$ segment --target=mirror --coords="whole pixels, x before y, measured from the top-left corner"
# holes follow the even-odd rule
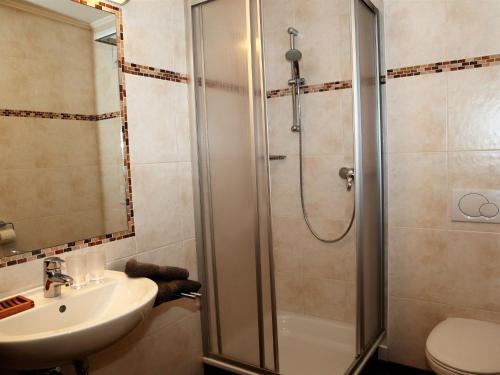
[[[121,69],[119,65],[121,36],[117,31],[117,8],[105,11],[70,0],[0,0],[0,135],[0,257],[7,257],[36,250],[35,255],[56,246],[62,249],[73,246],[79,240],[83,245],[100,238],[111,238],[113,233],[132,233],[133,225],[131,221],[127,161],[124,152],[125,126],[122,130],[122,107],[120,91]]]

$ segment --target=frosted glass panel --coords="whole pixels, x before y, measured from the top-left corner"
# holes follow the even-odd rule
[[[363,1],[357,0],[356,7],[359,62],[360,102],[361,148],[360,152],[362,181],[361,195],[362,223],[358,229],[362,256],[358,261],[362,261],[363,318],[363,336],[362,345],[365,349],[377,338],[382,326],[381,316],[383,309],[381,305],[382,299],[382,240],[381,236],[383,232],[381,198],[381,155],[379,107],[379,99],[377,35],[376,15]]]
[[[255,13],[252,3],[245,0],[215,0],[195,7],[193,12],[199,148],[202,189],[204,229],[204,244],[207,260],[210,295],[209,306],[210,352],[258,367],[265,366],[272,367],[272,330],[264,328],[264,320],[269,321],[270,295],[268,241],[266,204],[267,180],[258,181],[257,174],[264,177],[267,166],[265,144],[265,133],[260,106],[260,91],[253,88],[254,80],[260,80],[254,66],[249,65],[258,57],[252,44],[258,39],[249,37],[252,32],[250,12]]]

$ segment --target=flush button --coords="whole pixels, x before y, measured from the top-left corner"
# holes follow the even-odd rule
[[[463,214],[470,217],[479,217],[482,215],[480,211],[480,207],[489,203],[488,199],[484,196],[480,194],[476,193],[470,193],[461,197],[459,203],[459,207]]]
[[[454,221],[485,223],[500,223],[500,190],[492,190],[469,188],[464,189],[453,189],[451,196],[451,205],[452,209],[450,210],[451,218]]]
[[[481,215],[488,218],[492,218],[498,215],[499,211],[499,207],[493,203],[485,203],[487,204],[483,204],[480,208],[479,211]]]

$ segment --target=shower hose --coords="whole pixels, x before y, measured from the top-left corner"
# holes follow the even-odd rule
[[[352,213],[348,227],[344,231],[340,236],[334,238],[328,239],[321,237],[314,229],[310,221],[306,211],[305,205],[303,183],[303,135],[302,137],[303,130],[299,130],[299,160],[300,158],[299,167],[300,191],[300,197],[303,216],[305,222],[309,230],[315,238],[322,242],[327,243],[335,243],[340,241],[346,237],[353,225],[355,216],[355,206],[353,203],[353,208]]]

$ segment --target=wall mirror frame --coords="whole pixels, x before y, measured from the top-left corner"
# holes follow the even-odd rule
[[[121,119],[121,150],[123,158],[124,192],[124,210],[126,213],[126,226],[123,230],[95,235],[88,238],[78,239],[69,242],[23,252],[16,254],[0,254],[0,269],[6,267],[15,265],[42,258],[76,250],[119,240],[131,237],[135,235],[134,219],[132,198],[131,175],[129,146],[125,82],[125,73],[127,69],[124,56],[124,50],[123,21],[121,8],[105,2],[97,0],[63,0],[71,3],[75,3],[83,7],[91,7],[114,15],[116,23],[116,51],[118,78],[119,100],[120,111],[115,115]],[[0,109],[0,116],[37,117],[36,111],[17,111],[14,115],[10,109]]]

